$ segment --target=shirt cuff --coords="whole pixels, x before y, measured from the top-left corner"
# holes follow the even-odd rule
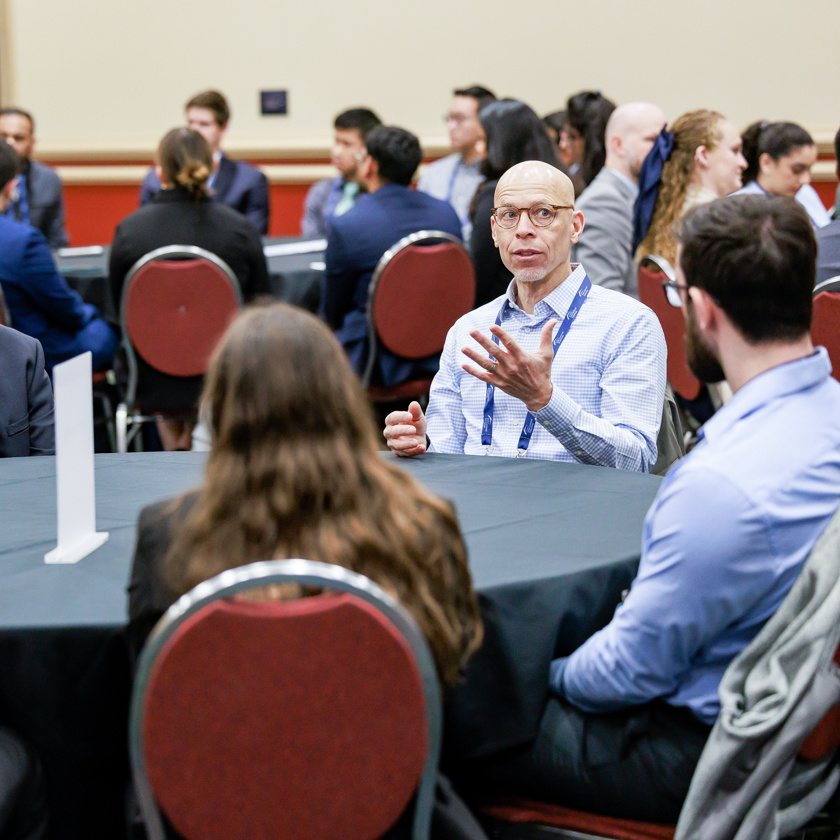
[[[563,680],[564,673],[569,657],[564,657],[553,660],[550,665],[549,676],[549,686],[552,691],[560,697],[564,697]]]
[[[582,408],[561,389],[555,383],[549,403],[534,414],[536,421],[567,448],[572,455],[582,459],[586,454],[577,443],[570,431],[574,427]]]

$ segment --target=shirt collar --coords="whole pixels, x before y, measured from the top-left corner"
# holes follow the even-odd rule
[[[611,173],[631,190],[633,196],[638,196],[639,192],[639,187],[637,182],[624,173],[616,169],[610,168]]]
[[[562,318],[568,310],[586,275],[585,271],[582,265],[578,263],[571,263],[572,271],[570,275],[535,306],[534,317],[542,319],[547,309],[548,316],[557,316]],[[515,299],[516,283],[513,279],[508,287],[506,298],[503,304],[502,316],[505,317],[510,309],[515,309],[521,311]]]
[[[817,347],[814,353],[806,357],[771,368],[748,382],[733,395],[732,399],[717,411],[705,424],[697,436],[711,440],[723,435],[739,421],[758,409],[776,399],[798,393],[819,384],[830,376],[832,370],[827,351],[822,347]]]

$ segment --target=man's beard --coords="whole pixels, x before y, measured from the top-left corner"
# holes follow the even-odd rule
[[[545,278],[547,272],[542,268],[532,267],[534,268],[524,268],[514,275],[515,278],[518,282],[529,283],[537,282]]]
[[[692,372],[702,383],[716,383],[725,380],[725,374],[719,360],[715,355],[713,351],[705,342],[697,327],[693,305],[690,299],[687,303],[685,346],[688,365]]]

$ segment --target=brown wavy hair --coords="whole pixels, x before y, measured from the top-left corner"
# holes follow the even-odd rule
[[[203,136],[195,130],[187,128],[176,128],[168,132],[159,144],[157,159],[166,181],[176,187],[187,190],[197,200],[207,195],[207,182],[213,170],[213,161],[212,152],[209,145]]]
[[[711,150],[717,147],[722,137],[719,124],[726,117],[715,111],[701,109],[683,114],[668,128],[674,135],[674,146],[669,158],[664,164],[661,182],[648,234],[637,250],[637,258],[652,254],[663,256],[673,264],[676,256],[676,240],[673,235],[674,225],[683,213],[686,195],[694,174],[696,165],[695,154],[698,147],[703,146]]]
[[[183,527],[177,533],[165,560],[164,577],[177,595],[227,569],[264,559],[302,558],[337,564],[369,577],[391,593],[412,613],[430,644],[443,683],[453,684],[483,635],[461,535],[452,508],[378,453],[374,419],[365,395],[339,343],[325,325],[306,312],[279,303],[248,310],[235,321],[217,348],[207,378],[202,402],[213,438],[203,483]]]

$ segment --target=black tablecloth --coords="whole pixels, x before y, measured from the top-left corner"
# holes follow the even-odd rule
[[[46,762],[56,838],[114,838],[121,829],[124,787],[127,773],[126,728],[129,674],[122,632],[127,620],[125,588],[132,554],[137,513],[142,505],[187,489],[200,480],[204,456],[188,452],[96,456],[97,526],[111,534],[107,543],[75,566],[45,566],[42,557],[56,543],[54,458],[0,460],[0,570],[4,584],[0,592],[0,722],[10,725],[35,744]],[[485,622],[486,640],[447,706],[446,751],[450,757],[471,757],[532,737],[545,699],[548,663],[555,654],[567,653],[609,620],[620,595],[635,575],[643,517],[659,485],[657,478],[603,468],[538,461],[461,456],[429,455],[396,462],[438,493],[455,501]]]
[[[311,267],[323,261],[324,251],[320,250],[302,254],[267,256],[272,297],[317,312],[323,280],[323,270]],[[118,322],[118,302],[113,302],[108,281],[108,263],[110,246],[103,246],[101,252],[96,254],[72,252],[76,249],[68,249],[56,255],[57,267],[67,280],[69,285],[78,292],[86,302],[96,305],[107,319]],[[304,242],[306,238],[296,237],[264,237],[263,242],[264,249],[276,244]]]

